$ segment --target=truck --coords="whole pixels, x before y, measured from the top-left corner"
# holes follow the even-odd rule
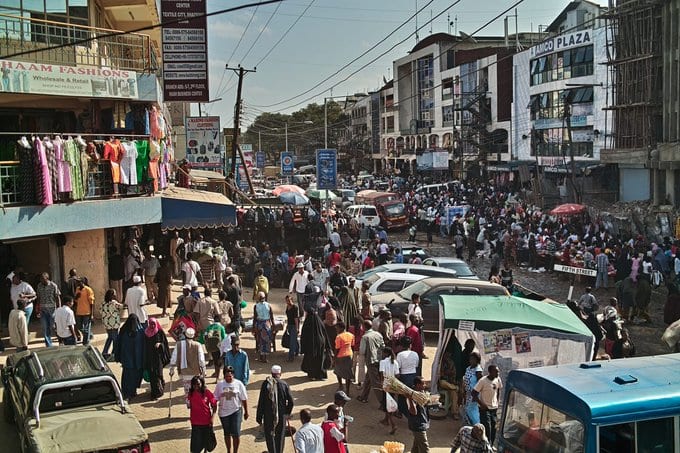
[[[365,190],[357,193],[355,197],[355,203],[375,206],[378,212],[380,219],[380,225],[387,230],[395,230],[408,227],[409,221],[405,205],[398,194],[391,192],[387,192],[371,190]]]
[[[4,384],[3,411],[5,421],[15,424],[18,433],[21,453],[127,452],[132,453],[147,453],[151,451],[148,437],[141,425],[124,400],[119,384],[100,352],[92,346],[77,345],[44,348],[18,352],[8,357],[0,375]]]

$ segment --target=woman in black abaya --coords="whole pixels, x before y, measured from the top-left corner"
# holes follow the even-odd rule
[[[300,341],[301,351],[304,355],[301,365],[301,370],[307,374],[310,379],[317,380],[327,378],[327,370],[331,368],[332,356],[332,348],[328,338],[324,324],[315,311],[308,311],[303,324],[301,334]]]

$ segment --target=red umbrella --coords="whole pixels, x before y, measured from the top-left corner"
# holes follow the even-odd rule
[[[273,189],[272,193],[274,196],[278,196],[283,193],[290,192],[298,193],[299,194],[304,195],[305,193],[304,189],[296,185],[280,185]]]
[[[580,204],[568,203],[567,204],[563,204],[556,207],[552,210],[550,212],[551,215],[560,215],[564,216],[575,215],[579,214],[586,210],[586,206]]]

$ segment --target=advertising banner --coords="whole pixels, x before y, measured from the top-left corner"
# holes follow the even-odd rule
[[[207,28],[206,7],[206,0],[194,0],[182,2],[174,0],[160,0],[161,19],[163,23],[170,21],[186,18],[186,21],[178,22],[162,27],[164,96],[165,101],[209,102],[208,77]],[[204,15],[198,19],[192,17]]]
[[[256,154],[256,164],[257,168],[262,169],[264,169],[265,165],[265,153],[262,151],[258,151]]]
[[[464,205],[460,206],[451,206],[447,208],[446,213],[446,224],[450,226],[453,224],[456,219],[456,216],[464,217],[470,209],[470,205]]]
[[[188,117],[186,120],[186,132],[187,148],[186,155],[193,168],[218,169],[222,168],[222,164],[224,157],[224,153],[220,141],[220,116],[211,116],[209,117]]]
[[[24,62],[9,60],[0,60],[0,92],[9,93],[37,94],[84,97],[136,99],[139,97],[136,72],[132,71],[101,68],[89,68],[39,63]]]
[[[282,152],[280,156],[281,168],[281,172],[282,176],[292,176],[294,172],[294,160],[292,154],[289,152]]]
[[[336,189],[337,185],[337,150],[333,149],[320,149],[316,151],[317,179],[317,189],[322,190],[329,190]]]

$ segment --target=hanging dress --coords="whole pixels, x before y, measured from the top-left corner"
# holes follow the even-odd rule
[[[58,182],[59,178],[58,171],[58,166],[53,142],[49,142],[53,145],[50,147],[44,145],[44,149],[46,154],[51,186],[52,198],[53,203],[58,202],[60,197],[59,196],[59,186]]]
[[[64,143],[60,137],[56,137],[52,142],[54,146],[54,152],[57,164],[57,177],[58,193],[70,193],[72,189],[71,186],[71,169],[69,163],[65,160]]]
[[[134,142],[126,142],[122,144],[124,150],[124,154],[120,164],[121,176],[121,183],[127,185],[138,185],[136,164],[137,150]]]
[[[120,164],[124,154],[123,147],[119,140],[116,139],[112,141],[106,141],[104,145],[104,159],[109,160],[111,169],[112,181],[115,185],[121,183],[121,175]]]
[[[146,140],[137,140],[135,144],[137,151],[137,155],[135,163],[137,174],[138,184],[146,184],[149,180],[148,172],[149,166],[149,142]]]
[[[154,138],[161,138],[161,133],[158,118],[158,111],[155,106],[152,106],[149,114],[150,128],[151,136]]]
[[[71,190],[73,200],[82,200],[85,193],[80,156],[80,150],[74,139],[70,139],[65,142],[64,150],[65,160],[69,165],[72,178],[71,183]]]
[[[42,141],[36,137],[33,144],[37,158],[35,161],[36,167],[35,175],[38,182],[36,186],[36,193],[38,201],[45,206],[53,204],[51,181],[45,149]]]
[[[161,158],[160,147],[159,143],[154,140],[150,140],[149,165],[149,176],[153,181],[154,193],[159,191],[159,162]]]
[[[36,175],[34,171],[34,161],[36,160],[36,156],[32,148],[26,148],[17,144],[16,154],[20,162],[19,171],[19,188],[21,200],[24,204],[32,205],[36,203],[36,195],[37,191],[36,187],[36,183],[39,178]]]

